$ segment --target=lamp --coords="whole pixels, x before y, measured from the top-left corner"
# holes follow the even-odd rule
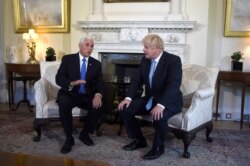
[[[35,55],[36,42],[34,41],[38,38],[38,34],[36,33],[35,33],[34,29],[29,29],[29,32],[27,33],[23,33],[23,39],[26,40],[28,49],[28,52],[30,57],[26,63],[29,64],[37,64],[40,63],[36,60]]]

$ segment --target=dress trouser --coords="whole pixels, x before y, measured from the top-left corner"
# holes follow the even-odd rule
[[[100,117],[101,109],[103,108],[95,109],[92,106],[92,102],[93,96],[89,96],[82,94],[75,94],[64,92],[60,90],[59,91],[57,101],[59,106],[59,110],[60,118],[63,128],[67,138],[71,138],[72,136],[73,119],[72,114],[72,108],[77,107],[88,110],[87,116],[84,125],[82,133],[93,133],[96,128],[97,122]]]
[[[133,99],[129,107],[124,109],[120,111],[120,115],[123,121],[125,127],[127,131],[128,137],[132,138],[136,138],[139,139],[144,138],[143,134],[136,118],[135,119],[135,115],[149,115],[151,110],[147,111],[145,107],[147,103],[147,100],[143,98],[136,98],[134,99]],[[155,131],[153,143],[153,147],[157,148],[163,145],[164,145],[165,135],[167,134],[168,130],[168,119],[175,114],[170,111],[164,110],[163,114],[163,118],[159,120],[154,120],[153,122],[153,126],[155,129]],[[157,103],[153,102],[153,106],[157,105],[155,104]]]

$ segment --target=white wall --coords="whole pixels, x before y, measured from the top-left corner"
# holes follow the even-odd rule
[[[226,0],[186,0],[186,7],[189,19],[197,21],[198,25],[195,31],[188,33],[187,37],[189,60],[190,63],[210,66],[218,66],[222,69],[230,69],[230,61],[229,56],[234,52],[239,50],[244,52],[246,56],[250,57],[250,42],[249,38],[223,37],[225,12],[225,4]],[[39,34],[40,40],[38,43],[37,52],[37,59],[44,59],[45,50],[49,46],[53,46],[60,58],[64,54],[78,51],[78,43],[81,36],[85,35],[84,31],[78,27],[77,22],[86,20],[89,11],[90,1],[92,0],[71,0],[71,29],[70,33],[61,33],[57,34],[49,33]],[[113,20],[119,20],[123,16],[123,19],[132,20],[136,18],[146,19],[150,20],[157,17],[157,19],[163,19],[169,10],[169,5],[164,5],[156,3],[152,3],[153,7],[149,7],[149,4],[137,3],[134,4],[130,3],[128,4],[105,4],[104,10],[109,18]],[[13,29],[12,8],[10,0],[0,0],[3,1],[4,15],[8,17],[1,26],[4,32],[4,53],[1,58],[5,58],[7,54],[7,48],[13,45],[17,47],[20,61],[25,62],[28,56],[25,44],[20,34],[16,34]],[[232,88],[227,85],[221,88],[221,102],[219,111],[236,113],[235,118],[238,118],[240,106],[240,88]],[[250,70],[250,58],[244,58],[244,70]],[[1,88],[0,93],[0,102],[6,102],[6,95],[1,95],[7,90]],[[147,13],[153,13],[152,17],[148,14],[143,17],[141,13],[136,12],[141,10],[150,11]],[[130,10],[134,11],[126,15],[119,15],[116,12]],[[0,64],[0,76],[5,75],[4,70],[4,66]],[[246,101],[246,109],[250,113],[250,106]],[[246,100],[249,101],[249,91],[248,89]],[[137,15],[137,18],[132,16]]]

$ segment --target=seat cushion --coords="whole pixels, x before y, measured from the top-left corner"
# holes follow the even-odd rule
[[[57,102],[56,104],[56,100],[51,100],[49,101],[44,105],[43,110],[42,117],[35,117],[38,118],[58,118],[59,116],[59,108]],[[83,109],[81,109],[77,107],[76,107],[72,109],[72,115],[73,117],[82,116],[86,116],[88,111]]]
[[[184,108],[181,110],[183,111],[175,115],[170,118],[169,118],[168,122],[168,126],[174,128],[182,129],[182,126],[183,118],[185,114],[185,113],[187,110],[188,109]]]

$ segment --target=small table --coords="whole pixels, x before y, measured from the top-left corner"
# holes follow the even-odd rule
[[[6,71],[7,75],[8,89],[9,107],[10,110],[15,110],[19,107],[20,103],[27,103],[29,110],[32,111],[31,108],[29,101],[27,98],[26,86],[26,82],[29,81],[34,80],[38,80],[40,77],[40,68],[39,64],[19,64],[9,63],[5,63]],[[24,89],[23,96],[24,94],[23,100],[21,100],[18,104],[16,109],[12,109],[12,107],[14,103],[13,86],[13,82],[16,81],[23,81],[24,85]]]
[[[217,79],[217,87],[216,104],[216,118],[215,120],[217,121],[218,110],[219,100],[220,92],[220,88],[221,82],[226,82],[237,83],[241,85],[242,89],[241,106],[240,126],[240,129],[242,129],[243,121],[244,110],[245,100],[245,90],[248,84],[249,86],[250,82],[250,72],[232,71],[219,71],[219,73]]]

